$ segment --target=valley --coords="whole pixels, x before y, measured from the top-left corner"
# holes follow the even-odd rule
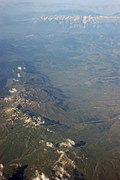
[[[26,12],[21,4],[22,13],[18,14],[15,10],[9,19],[8,17],[9,11],[5,15],[0,18],[1,27],[0,32],[0,176],[1,180],[98,180],[119,180],[120,176],[120,80],[120,36],[119,32],[120,24],[120,18],[119,13],[112,15],[104,15],[88,12],[86,14],[81,10],[82,14],[78,11],[73,16],[71,11],[56,11],[52,13],[30,13]],[[12,6],[7,6],[7,10],[11,10]]]

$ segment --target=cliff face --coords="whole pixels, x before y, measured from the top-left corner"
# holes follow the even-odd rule
[[[3,168],[4,168],[3,164],[0,164],[0,178],[1,180],[5,180],[5,177],[3,175]]]

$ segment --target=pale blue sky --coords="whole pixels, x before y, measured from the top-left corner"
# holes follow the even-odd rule
[[[94,6],[99,5],[115,5],[120,4],[120,0],[10,0],[12,1],[6,0],[0,0],[0,4],[10,4],[19,2],[23,3],[21,2],[25,3],[25,2],[40,3],[49,4],[49,3],[64,4],[71,4],[71,3],[75,5],[77,4],[81,5],[79,4],[84,5],[94,5],[92,6],[96,5]]]
[[[120,4],[120,0],[33,0],[36,1],[41,2],[39,1],[47,3],[47,2],[51,2],[54,3],[52,2],[59,3],[72,3],[77,4],[80,3],[78,4],[89,5],[87,4],[92,5],[98,5],[102,4],[100,5],[104,4],[102,5],[109,4]]]
[[[76,9],[91,10],[91,11],[106,15],[112,15],[112,14],[120,12],[120,0],[0,0],[0,11],[4,12],[4,10],[3,6],[8,7],[7,11],[10,10],[14,12],[16,9],[16,11],[21,8],[25,9],[24,8],[24,7],[26,8],[25,11],[29,10],[32,11],[36,11],[36,10],[48,12],[51,11],[63,9],[72,9],[70,8]],[[22,7],[21,5],[22,3]],[[13,10],[12,8],[13,6]],[[15,5],[17,6],[14,6]]]

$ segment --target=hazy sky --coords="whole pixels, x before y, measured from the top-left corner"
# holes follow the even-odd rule
[[[56,10],[56,6],[59,9],[67,9],[71,8],[76,9],[82,9],[84,10],[88,8],[93,11],[98,13],[103,14],[109,15],[120,12],[120,0],[0,0],[0,12],[1,10],[4,14],[4,10],[3,6],[9,8],[10,12],[13,11],[13,12],[18,9],[26,7],[25,11],[27,12],[27,10],[32,10],[34,11],[39,9],[45,11]],[[8,9],[7,8],[6,13],[8,12]],[[13,10],[12,8],[13,6]],[[17,6],[14,6],[15,5]],[[19,13],[19,10],[18,11]]]
[[[21,3],[30,2],[35,3],[33,4],[37,3],[48,4],[50,3],[54,4],[52,3],[61,4],[71,4],[71,3],[75,5],[79,4],[80,5],[85,5],[85,6],[89,5],[93,6],[102,5],[116,5],[120,4],[120,0],[9,0],[11,1],[7,0],[0,0],[0,4],[9,4],[21,2]]]
[[[54,3],[52,2],[59,3],[73,3],[75,4],[78,3],[76,4],[80,3],[78,4],[89,5],[87,4],[92,5],[98,5],[102,4],[100,5],[104,4],[102,5],[107,4],[120,4],[120,0],[39,0],[40,3],[40,1],[43,2],[47,2],[45,3],[50,2]],[[33,0],[35,1],[37,0]]]

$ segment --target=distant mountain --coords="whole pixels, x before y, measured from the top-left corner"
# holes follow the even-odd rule
[[[120,12],[113,14],[113,16],[120,16]]]
[[[66,10],[61,10],[54,12],[54,15],[64,15],[71,16],[75,15],[84,16],[97,16],[102,15],[91,11],[75,10],[68,9]]]
[[[69,15],[49,15],[51,16],[46,16],[36,17],[32,18],[32,23],[36,25],[36,28],[38,24],[38,28],[41,27],[41,31],[43,29],[45,33],[45,29],[48,31],[54,31],[58,32],[67,30],[68,31],[82,32],[93,33],[119,33],[120,25],[120,17],[118,16],[90,16],[92,15],[87,16],[73,15],[75,16]]]

